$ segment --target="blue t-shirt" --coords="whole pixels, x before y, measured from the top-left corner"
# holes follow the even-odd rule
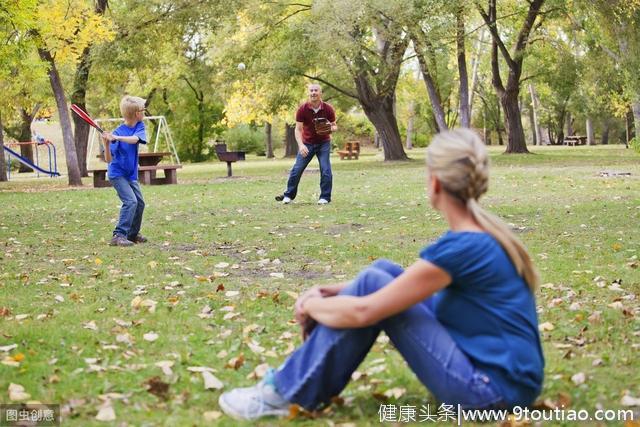
[[[469,358],[475,367],[486,373],[496,386],[506,403],[511,406],[531,404],[539,394],[542,386],[544,361],[539,335],[534,295],[523,279],[517,272],[508,255],[494,237],[487,233],[479,232],[458,232],[448,231],[437,242],[421,250],[420,257],[446,271],[452,277],[452,282],[434,296],[434,308],[437,319],[445,326],[458,346]]]
[[[116,140],[110,143],[110,149],[112,157],[112,161],[108,166],[108,175],[109,179],[123,177],[130,181],[134,181],[138,179],[138,143],[134,144],[130,144]],[[139,120],[134,127],[130,127],[123,123],[112,132],[114,136],[137,136],[139,139],[139,143],[146,144],[146,135],[144,123]]]

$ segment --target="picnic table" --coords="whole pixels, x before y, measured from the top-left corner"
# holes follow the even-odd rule
[[[564,140],[564,144],[567,145],[573,145],[571,146],[580,145],[586,145],[587,140],[587,136],[572,135],[568,135],[570,136],[565,136]]]
[[[183,167],[178,164],[161,164],[160,162],[166,157],[171,157],[171,152],[145,152],[139,154],[139,168],[138,179],[140,183],[147,185],[154,185],[177,184],[177,170]],[[98,168],[87,171],[93,173],[93,186],[97,188],[100,187],[108,187],[112,185],[107,178],[107,168]],[[164,171],[164,177],[158,177],[156,172],[160,170]]]

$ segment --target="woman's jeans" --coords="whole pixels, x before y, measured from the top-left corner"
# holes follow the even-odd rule
[[[485,374],[475,368],[467,357],[457,346],[446,329],[434,316],[431,298],[427,299],[398,314],[371,326],[349,329],[334,329],[319,324],[305,343],[292,354],[277,371],[274,379],[277,391],[288,401],[312,409],[340,394],[357,368],[369,351],[381,330],[385,332],[422,383],[431,391],[438,401],[448,404],[459,404],[466,408],[487,408],[502,400]],[[340,293],[344,295],[363,296],[377,291],[403,272],[401,267],[387,260],[378,260],[359,274],[356,279]]]
[[[295,199],[297,192],[299,182],[304,171],[314,156],[317,156],[319,163],[321,177],[320,182],[320,188],[321,190],[320,199],[324,199],[330,202],[332,189],[332,173],[330,161],[331,140],[318,144],[304,144],[310,152],[304,157],[298,153],[295,163],[291,170],[284,196]]]
[[[129,240],[133,241],[140,231],[145,205],[140,187],[138,181],[130,181],[123,177],[109,179],[122,202],[118,223],[112,235],[120,235],[125,237]]]

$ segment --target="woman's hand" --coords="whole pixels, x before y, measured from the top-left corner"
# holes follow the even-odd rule
[[[304,302],[311,298],[323,298],[337,295],[342,287],[330,286],[314,286],[299,296],[294,306],[294,312],[295,318],[301,327],[303,340],[306,340],[317,324],[317,323],[314,319],[310,317],[304,308]]]

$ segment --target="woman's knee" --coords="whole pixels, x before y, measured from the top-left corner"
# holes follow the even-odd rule
[[[369,267],[360,272],[356,278],[346,287],[342,290],[341,294],[355,296],[364,296],[375,292],[383,287],[392,281],[395,277],[380,269]]]
[[[399,265],[387,259],[381,258],[373,262],[370,267],[379,269],[384,271],[395,277],[401,275],[405,270]]]

